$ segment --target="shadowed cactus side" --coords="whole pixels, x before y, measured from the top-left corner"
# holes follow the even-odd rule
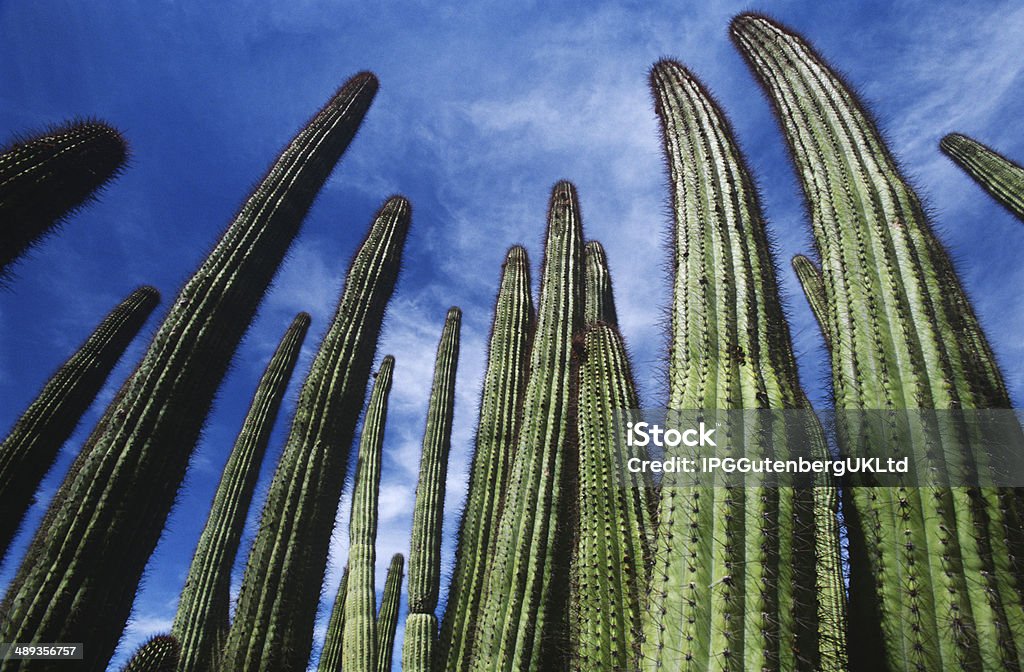
[[[341,669],[344,642],[345,610],[349,570],[346,565],[337,591],[327,626],[325,641],[320,654],[317,668],[317,672],[336,672]]]
[[[180,648],[176,637],[169,635],[158,635],[150,639],[137,650],[121,672],[175,672],[179,659]]]
[[[196,548],[178,606],[171,632],[181,645],[177,672],[203,672],[211,668],[218,658],[229,628],[231,573],[269,439],[311,320],[307,313],[299,313],[288,328],[266,367],[222,473],[209,515]]]
[[[941,138],[940,149],[955,162],[986,191],[1020,220],[1024,222],[1024,167],[1006,158],[990,148],[963,134],[953,133]]]
[[[397,626],[398,622],[403,578],[404,558],[402,554],[396,553],[392,558],[387,572],[381,605],[377,615],[377,645],[378,659],[376,672],[391,672]]]
[[[82,416],[92,403],[116,364],[161,299],[156,289],[147,286],[137,289],[107,315],[79,349],[53,375],[36,398],[16,422],[10,433],[0,444],[0,559],[4,556],[21,520],[31,505],[34,493]]]

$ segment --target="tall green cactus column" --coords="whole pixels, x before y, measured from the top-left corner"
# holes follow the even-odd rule
[[[231,573],[269,439],[311,319],[307,313],[299,313],[286,331],[263,374],[223,471],[208,518],[200,537],[178,606],[171,632],[181,645],[177,672],[203,672],[212,668],[219,655],[229,629],[229,616]]]
[[[344,638],[345,616],[345,605],[346,601],[349,570],[346,565],[337,590],[328,623],[323,647],[318,661],[317,672],[336,672],[341,669]]]
[[[58,492],[0,608],[9,617],[0,624],[0,641],[82,641],[90,652],[83,669],[102,670],[113,653],[128,616],[143,569],[160,536],[213,399],[239,343],[317,193],[351,141],[377,90],[377,79],[370,73],[361,73],[345,84],[284,150],[195,274],[185,284],[135,372],[125,383],[88,440]],[[21,661],[20,670],[46,668],[46,661]],[[7,660],[0,670],[12,670],[16,663]]]
[[[310,653],[315,616],[328,556],[329,545],[357,422],[364,406],[367,385],[386,308],[396,285],[412,209],[407,200],[398,196],[390,198],[377,212],[370,231],[352,261],[334,317],[302,387],[290,432],[263,507],[260,528],[247,561],[234,620],[227,639],[221,668],[226,670],[269,671],[305,670]]]
[[[601,243],[595,240],[586,242],[584,249],[585,283],[584,300],[584,321],[587,326],[598,322],[617,328],[618,323],[611,276],[605,251]]]
[[[816,528],[805,519],[809,515],[835,519],[835,500],[805,512],[795,488],[701,483],[694,485],[675,484],[662,486],[655,556],[641,662],[642,669],[729,670],[845,669],[842,636],[822,642],[820,623],[842,628],[842,587],[836,526]],[[669,362],[669,409],[712,413],[737,409],[793,409],[808,408],[800,387],[787,326],[778,293],[773,260],[754,185],[727,122],[700,82],[677,62],[661,60],[651,71],[651,87],[663,133],[673,219],[673,286]],[[828,571],[833,575],[820,583],[839,595],[818,595],[810,605],[797,599],[799,577],[806,581]],[[754,429],[739,427],[726,436],[752,458],[763,457],[766,447],[747,440]],[[832,535],[816,547],[814,534],[830,530]],[[825,456],[825,444],[813,447],[818,456]],[[803,587],[803,593],[813,593],[813,585]]]
[[[765,17],[744,14],[733,21],[732,36],[774,105],[802,181],[822,265],[836,409],[839,413],[874,409],[942,411],[1010,406],[998,368],[946,252],[932,232],[918,197],[904,180],[870,116],[824,61],[802,38]],[[990,489],[934,487],[926,483],[920,488],[851,488],[851,587],[851,665],[900,669],[1020,669],[1024,658],[1024,625],[1019,578],[1013,570],[1020,531],[1012,493]],[[916,447],[942,472],[973,469],[970,457],[929,442]],[[866,438],[869,446],[886,440],[856,426],[839,436],[845,443]]]
[[[71,435],[82,416],[92,403],[118,361],[159,302],[159,293],[152,287],[138,288],[108,314],[80,348],[52,376],[0,445],[0,558],[2,558],[41,481],[56,458],[61,447]]]
[[[1006,158],[992,149],[969,137],[958,133],[951,133],[942,138],[940,145],[941,150],[955,162],[985,190],[1020,220],[1024,222],[1024,167]]]
[[[399,614],[402,584],[404,576],[404,556],[397,552],[392,558],[387,572],[381,605],[377,615],[377,646],[378,658],[376,672],[391,672],[394,653],[394,646]]]
[[[515,437],[527,374],[529,343],[533,331],[534,313],[530,283],[529,260],[525,249],[514,245],[506,255],[494,311],[476,437],[466,504],[461,519],[457,552],[438,643],[435,668],[442,670],[466,669],[472,656],[475,625],[480,617],[481,599],[492,558],[500,513],[505,496],[515,445]]]
[[[414,510],[410,551],[408,591],[409,609],[403,646],[402,665],[403,672],[430,672],[433,663],[437,628],[436,610],[440,587],[441,559],[440,554],[444,503],[455,399],[455,382],[460,344],[461,310],[455,306],[448,311],[437,351],[423,443]]]
[[[571,409],[571,360],[574,336],[583,326],[583,259],[582,226],[575,186],[562,180],[553,188],[548,211],[548,228],[536,329],[530,355],[529,374],[513,463],[492,556],[492,565],[481,603],[481,616],[474,627],[476,640],[471,669],[477,672],[531,672],[548,669],[564,669],[568,564],[571,536],[565,508],[574,502],[574,447],[570,442],[573,420]]]

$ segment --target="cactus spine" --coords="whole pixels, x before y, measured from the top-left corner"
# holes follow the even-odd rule
[[[437,625],[435,613],[439,594],[441,563],[440,552],[446,477],[451,440],[461,323],[461,309],[454,307],[448,311],[437,352],[423,444],[413,517],[410,553],[408,590],[409,606],[401,669],[408,672],[429,672],[433,662]]]
[[[364,72],[346,83],[282,153],[195,275],[186,283],[134,374],[127,380],[93,432],[57,494],[0,609],[8,615],[0,627],[2,641],[82,641],[91,651],[83,669],[100,670],[108,663],[128,617],[139,579],[163,528],[212,400],[239,342],[315,196],[354,135],[377,89],[376,77]],[[21,669],[32,670],[47,665],[23,660]],[[10,670],[15,663],[5,662],[0,670]]]
[[[126,141],[116,129],[97,121],[80,121],[62,125],[8,147],[0,153],[0,268],[0,279],[6,275],[10,264],[37,243],[63,219],[94,197],[99,190],[122,170],[128,155]]]
[[[536,330],[530,354],[530,373],[525,392],[521,423],[492,558],[492,566],[482,600],[481,615],[475,627],[477,643],[471,669],[477,672],[521,672],[562,667],[567,571],[566,559],[571,549],[564,508],[574,501],[573,485],[574,453],[571,443],[571,359],[573,335],[582,327],[582,227],[575,187],[564,180],[554,186],[549,204],[547,237]]]
[[[328,623],[324,646],[321,651],[316,672],[336,672],[341,669],[343,651],[347,590],[349,570],[346,565],[336,595]]]
[[[480,617],[481,599],[493,554],[498,521],[508,482],[527,371],[529,340],[533,330],[534,313],[530,284],[529,262],[526,249],[514,245],[508,252],[504,264],[494,312],[476,436],[476,447],[472,462],[467,500],[461,519],[457,553],[437,649],[436,668],[444,670],[467,669],[472,656],[474,627]]]
[[[586,243],[584,250],[585,284],[584,295],[584,323],[588,325],[600,322],[618,328],[617,314],[614,300],[613,287],[605,250],[599,241],[593,240]]]
[[[393,378],[394,358],[389,355],[384,358],[374,384],[361,435],[349,527],[349,544],[348,579],[346,591],[342,668],[348,672],[375,672],[377,665],[376,603],[375,574],[378,501],[382,450],[389,395]]]
[[[931,231],[920,201],[904,180],[870,117],[856,98],[804,40],[771,20],[746,14],[733,21],[732,36],[773,103],[801,177],[821,258],[831,350],[836,411],[868,409],[963,409],[1010,406],[996,363],[944,249]],[[1024,631],[1024,617],[1013,571],[1014,502],[1008,493],[987,489],[953,488],[850,488],[853,525],[851,529],[851,641],[852,665],[908,669],[1021,669],[1024,643],[1012,634]],[[970,468],[969,457],[958,456],[951,469]]]
[[[357,421],[363,408],[366,389],[386,306],[395,288],[410,218],[410,204],[398,195],[388,200],[379,210],[369,232],[351,264],[338,307],[301,390],[291,430],[270,487],[263,511],[259,530],[248,559],[235,616],[227,640],[222,668],[248,671],[305,669],[310,651],[315,614],[327,560],[328,548]]]
[[[800,284],[803,292],[821,331],[827,347],[830,347],[830,336],[827,330],[828,322],[827,301],[821,272],[810,259],[803,255],[795,255],[792,260],[792,266]]]
[[[180,648],[177,639],[170,635],[159,635],[151,638],[136,651],[122,672],[175,672],[179,659]]]
[[[945,135],[940,142],[940,148],[984,189],[1021,221],[1024,221],[1024,168],[988,147],[967,136],[957,133]]]
[[[639,405],[624,343],[613,327],[596,323],[586,330],[577,384],[577,418],[579,481],[579,506],[577,540],[574,552],[570,603],[573,645],[571,670],[631,670],[640,651],[638,646],[647,574],[652,559],[648,542],[652,522],[649,518],[648,490],[644,481],[635,477],[629,482],[623,480],[631,476],[626,467],[627,456],[615,429],[616,414],[626,409],[637,409]],[[588,281],[587,292],[594,286]]]
[[[404,557],[398,552],[392,558],[387,572],[381,606],[377,616],[377,665],[376,672],[391,672],[394,652],[394,646],[398,620],[403,577]]]
[[[181,645],[177,672],[203,672],[212,668],[224,643],[228,631],[231,573],[269,438],[310,323],[310,315],[300,312],[285,333],[260,380],[254,397],[221,476],[208,519],[197,545],[173,623],[172,633]]]
[[[31,504],[34,493],[46,472],[52,465],[62,445],[67,441],[81,417],[91,404],[117,362],[159,302],[159,293],[153,287],[142,287],[137,289],[108,314],[77,352],[61,366],[18,420],[0,446],[0,557],[4,555],[20,521]]]
[[[807,407],[798,377],[776,283],[773,260],[752,179],[735,144],[727,121],[698,80],[678,63],[661,60],[651,71],[651,86],[663,133],[674,225],[674,277],[669,364],[669,409],[791,409]],[[809,516],[835,516],[835,510],[814,510],[812,501],[802,502],[794,487],[737,487],[726,482],[725,487],[708,484],[662,487],[658,534],[642,658],[644,669],[768,670],[818,667],[822,659],[817,625],[822,618],[842,624],[842,603],[838,535],[823,541],[832,560],[817,568],[813,533],[803,534]],[[829,567],[837,575],[822,583],[841,591],[830,603],[820,599],[812,609],[797,605],[798,577],[813,576]],[[764,446],[747,444],[745,455],[763,456]],[[844,669],[834,662],[827,669]],[[824,456],[824,444],[815,448]]]

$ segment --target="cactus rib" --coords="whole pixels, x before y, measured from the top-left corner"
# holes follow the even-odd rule
[[[953,133],[945,136],[940,142],[940,149],[955,162],[986,191],[1018,219],[1024,222],[1024,167],[1008,159],[989,147],[963,134]]]

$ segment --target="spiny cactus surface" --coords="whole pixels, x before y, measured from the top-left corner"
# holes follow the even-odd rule
[[[600,241],[593,240],[587,242],[584,248],[585,284],[584,297],[584,323],[588,325],[598,322],[617,328],[618,322],[611,276],[605,251]]]
[[[954,161],[985,190],[1020,220],[1024,222],[1024,167],[1008,159],[989,147],[963,134],[953,133],[942,138],[940,145],[942,151]]]
[[[180,649],[177,639],[170,635],[157,635],[150,639],[137,650],[121,672],[175,672],[178,664]]]
[[[349,571],[347,565],[344,570],[336,593],[328,623],[324,644],[318,661],[317,672],[336,672],[341,669],[344,639],[345,617],[345,609]]]
[[[399,614],[402,584],[404,576],[404,556],[398,552],[392,558],[387,572],[381,605],[377,615],[377,646],[378,656],[376,672],[391,672],[394,653],[394,646]]]

